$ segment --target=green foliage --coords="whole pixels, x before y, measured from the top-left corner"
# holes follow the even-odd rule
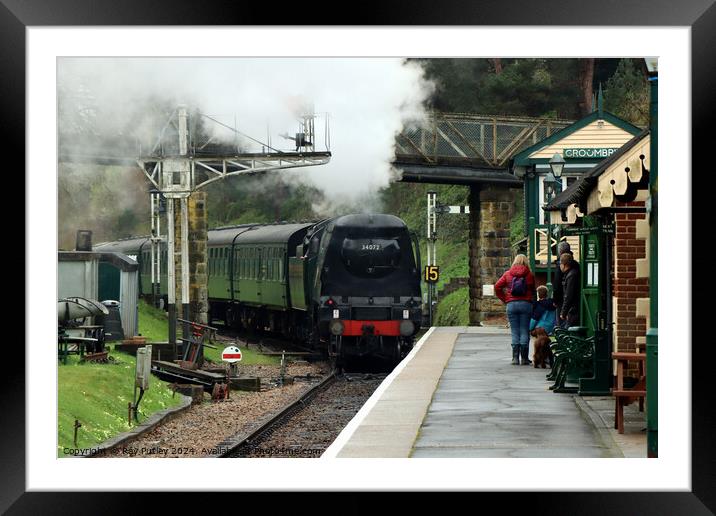
[[[77,164],[59,164],[58,175],[58,248],[63,249],[74,249],[76,232],[79,228],[93,231],[93,242],[97,243],[136,235],[149,234],[149,199],[146,186],[146,179],[135,169],[124,167]]]
[[[452,112],[477,112],[479,93],[479,87],[483,78],[490,73],[491,65],[487,59],[443,58],[439,59],[419,59],[425,70],[426,78],[434,80],[436,86],[436,90],[429,107],[439,111]]]
[[[639,60],[631,59],[621,59],[613,76],[607,81],[604,92],[604,105],[607,110],[639,127],[648,127],[649,120],[650,95],[648,81],[640,65]]]
[[[427,194],[430,190],[437,192],[438,203],[445,205],[468,205],[469,187],[457,185],[429,185],[414,183],[393,183],[381,191],[384,212],[394,214],[404,220],[411,231],[415,232],[419,238],[422,267],[426,265],[427,247],[426,233],[427,229],[426,210]],[[452,277],[468,277],[468,248],[469,214],[440,214],[437,219],[438,237],[436,252],[440,269],[440,280],[437,285],[438,289]],[[423,283],[422,290],[427,292],[427,284]]]
[[[510,240],[512,246],[525,237],[525,221],[524,198],[524,194],[523,190],[519,190],[515,196],[515,212],[510,224]]]
[[[249,177],[231,178],[211,185],[207,188],[208,196],[208,221],[210,227],[249,223],[268,223],[282,221],[314,220],[318,218],[313,207],[324,200],[323,193],[314,186],[300,183],[290,182],[288,177],[278,172],[269,172],[264,174]]]
[[[457,290],[446,296],[438,302],[437,313],[435,320],[435,325],[442,326],[465,326],[469,325],[469,292],[467,287]]]
[[[60,364],[58,370],[58,456],[66,456],[65,448],[74,448],[74,423],[76,418],[82,426],[78,431],[78,448],[90,448],[120,433],[130,430],[127,421],[127,404],[132,401],[133,396],[136,359],[128,354],[114,352],[111,355],[118,363],[102,364],[80,363],[78,357],[70,356],[66,365]],[[145,392],[139,407],[139,421],[143,422],[153,413],[179,404],[181,400],[180,396],[175,396],[167,384],[152,376],[149,390]]]
[[[499,59],[502,69],[498,74],[494,59],[454,59],[432,58],[418,60],[426,69],[426,77],[436,82],[436,89],[429,103],[430,107],[439,111],[526,116],[539,116],[577,119],[584,115],[583,96],[579,79],[581,59]],[[592,84],[594,90],[614,73],[618,59],[596,59]]]

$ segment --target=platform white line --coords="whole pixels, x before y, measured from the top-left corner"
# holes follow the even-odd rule
[[[415,345],[411,351],[385,379],[378,387],[354,417],[341,432],[335,440],[324,452],[320,458],[325,459],[336,458],[338,454],[349,441],[357,429],[380,399],[385,391],[393,381],[403,370],[407,365],[413,359],[425,342],[429,339],[436,327],[431,327]]]

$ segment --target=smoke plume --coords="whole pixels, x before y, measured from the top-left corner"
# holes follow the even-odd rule
[[[390,182],[395,136],[407,124],[419,123],[424,117],[423,105],[435,87],[425,79],[420,64],[391,58],[63,58],[58,61],[59,134],[80,137],[82,154],[103,154],[108,142],[152,142],[171,109],[184,103],[192,113],[198,111],[248,136],[237,139],[241,147],[251,151],[262,151],[260,142],[282,150],[295,150],[295,143],[279,135],[298,132],[297,115],[313,108],[316,114],[316,151],[325,150],[329,145],[332,156],[330,164],[281,172],[287,181],[310,182],[322,190],[328,202],[317,208],[324,214],[348,206],[359,206],[366,210],[381,209],[373,193]],[[203,126],[212,136],[223,139],[235,138],[234,132],[206,118]]]

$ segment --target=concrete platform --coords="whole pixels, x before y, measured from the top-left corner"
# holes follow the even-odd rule
[[[625,412],[627,431],[622,436],[612,431],[614,402],[612,398],[583,398],[575,395],[553,393],[545,376],[550,370],[511,365],[510,331],[504,328],[476,327],[437,327],[431,329],[416,345],[411,353],[384,382],[324,454],[326,458],[517,457],[561,458],[566,457],[645,457],[646,443],[640,428],[643,415],[632,404]]]

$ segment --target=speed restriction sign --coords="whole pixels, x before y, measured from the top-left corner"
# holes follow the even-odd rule
[[[424,270],[424,280],[428,283],[436,283],[439,279],[439,266],[435,265],[427,265]]]

